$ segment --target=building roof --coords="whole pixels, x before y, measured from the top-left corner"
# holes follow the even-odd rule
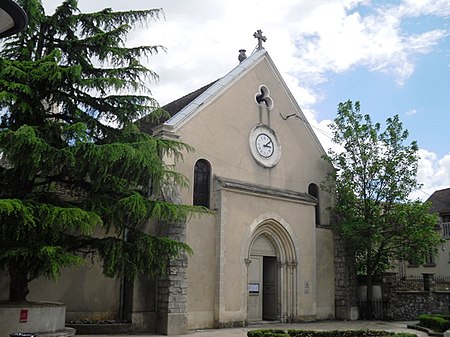
[[[427,200],[427,202],[431,202],[433,204],[430,208],[430,212],[442,214],[443,213],[450,213],[450,188],[439,190],[438,190],[433,193]]]
[[[168,114],[162,118],[157,121],[149,121],[147,122],[145,118],[141,119],[138,123],[140,129],[144,132],[151,134],[153,133],[153,128],[165,122],[177,114],[177,113],[194,100],[215,83],[218,81],[216,80],[180,98],[173,101],[162,107],[162,109]]]
[[[160,119],[159,122],[147,122],[148,118],[144,118],[137,122],[142,131],[147,133],[152,134],[155,127],[163,124],[172,127],[190,118],[197,110],[201,106],[223,89],[232,81],[238,77],[248,69],[253,66],[256,61],[261,57],[267,53],[265,49],[261,49],[240,63],[226,75],[221,78],[206,85],[162,107],[169,115],[164,118]]]
[[[277,78],[281,86],[285,91],[289,98],[298,117],[303,123],[319,150],[324,154],[326,153],[317,137],[291,92],[266,50],[263,47],[252,54],[241,62],[224,76],[162,107],[168,114],[167,118],[162,118],[157,122],[151,122],[149,116],[143,118],[137,122],[138,125],[142,131],[157,136],[163,136],[170,137],[176,134],[176,131],[192,118],[204,107],[214,101],[218,96],[242,77],[249,72],[260,62],[265,58]]]

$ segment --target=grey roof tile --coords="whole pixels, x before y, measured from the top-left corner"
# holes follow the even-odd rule
[[[437,190],[426,200],[432,203],[432,205],[429,212],[442,214],[443,213],[450,213],[450,188],[446,188],[448,189]]]

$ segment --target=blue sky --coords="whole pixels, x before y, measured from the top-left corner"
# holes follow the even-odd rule
[[[320,85],[318,89],[326,98],[315,105],[318,119],[332,119],[336,111],[336,102],[344,101],[348,99],[361,101],[363,111],[382,121],[395,114],[399,115],[405,128],[409,130],[411,139],[417,140],[420,147],[431,150],[441,157],[450,152],[450,133],[448,129],[450,122],[450,39],[447,35],[431,50],[425,54],[414,56],[414,72],[402,84],[398,84],[393,74],[371,71],[362,65],[341,73],[328,72],[327,76],[328,82]],[[425,29],[434,29],[439,26],[449,28],[449,19],[445,20],[436,17],[428,16],[423,18],[424,24],[417,18],[402,25],[402,29],[405,34],[419,33]]]
[[[336,102],[341,102],[350,99],[354,101],[359,100],[362,105],[362,111],[369,114],[380,122],[395,114],[399,115],[406,129],[410,131],[410,138],[418,141],[420,147],[431,150],[441,157],[450,152],[450,135],[449,131],[450,119],[450,67],[444,61],[443,57],[431,54],[422,56],[413,75],[401,86],[395,83],[394,79],[389,75],[370,71],[366,69],[356,69],[340,74],[329,74],[327,83],[321,85],[320,89],[327,98],[315,105],[318,119],[333,119],[336,112]],[[447,48],[450,50],[450,44]]]
[[[148,66],[159,74],[160,82],[149,84],[154,96],[163,105],[224,75],[237,65],[238,49],[245,48],[250,54],[257,43],[252,34],[260,28],[267,37],[265,46],[325,148],[333,147],[328,127],[335,115],[338,103],[349,99],[361,102],[362,112],[370,114],[373,121],[381,122],[397,113],[410,134],[410,139],[419,142],[420,156],[418,179],[424,186],[412,196],[426,199],[434,190],[450,187],[450,27],[450,0],[444,0],[250,0],[192,0],[188,1],[170,0],[110,0],[107,4],[97,1],[79,0],[79,8],[84,11],[95,11],[107,6],[117,10],[155,8],[163,8],[166,19],[135,30],[129,36],[128,45],[162,44],[167,48],[167,52],[150,58]],[[51,13],[59,0],[43,0],[44,7]]]

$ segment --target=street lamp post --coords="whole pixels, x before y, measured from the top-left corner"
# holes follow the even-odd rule
[[[28,21],[27,15],[19,5],[15,1],[11,0],[0,0],[0,38],[6,37],[17,33],[24,29]]]

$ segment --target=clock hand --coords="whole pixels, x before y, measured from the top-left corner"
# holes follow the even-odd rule
[[[269,147],[270,149],[271,145],[271,142],[269,141],[268,143],[263,145],[265,147]]]

